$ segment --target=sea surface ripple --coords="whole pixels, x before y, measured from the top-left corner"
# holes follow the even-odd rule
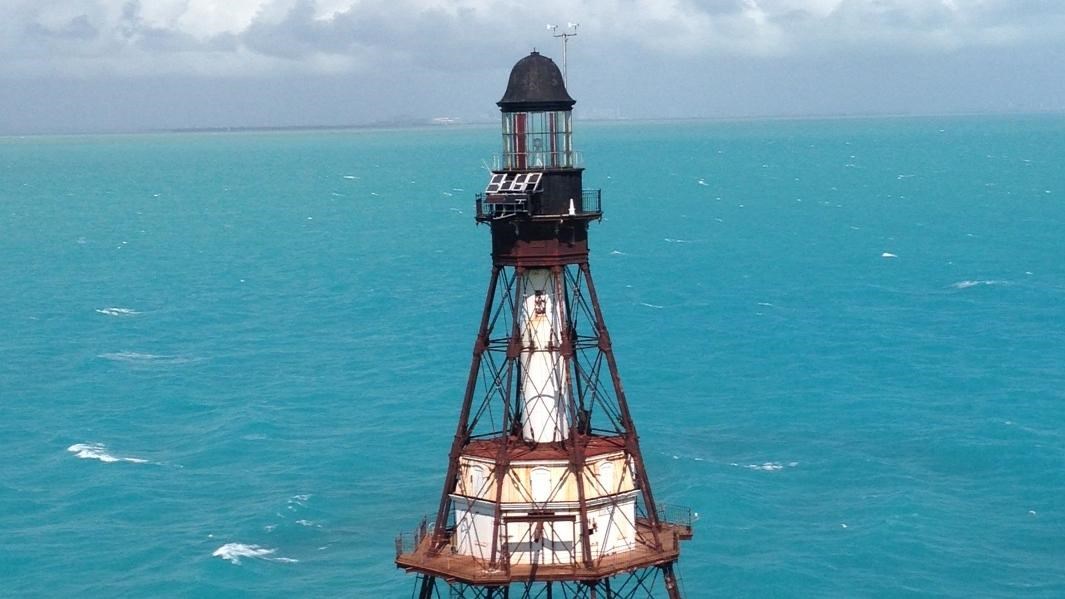
[[[472,195],[488,181],[481,160],[498,151],[494,126],[419,130],[0,138],[0,298],[0,452],[5,458],[0,484],[0,596],[202,597],[219,596],[409,597],[414,582],[392,564],[394,535],[411,529],[437,502],[490,265],[488,230],[472,223]],[[695,539],[685,546],[679,570],[688,597],[1065,597],[1065,195],[1065,118],[1035,116],[722,122],[576,124],[588,187],[602,187],[605,218],[592,226],[592,266],[658,501],[698,511]]]

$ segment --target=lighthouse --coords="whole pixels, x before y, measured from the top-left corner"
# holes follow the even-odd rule
[[[583,162],[573,146],[572,99],[557,64],[535,51],[515,63],[499,106],[502,116],[502,148],[483,192],[476,196],[476,221],[491,229],[492,262],[488,287],[436,514],[396,540],[396,566],[417,575],[416,594],[420,599],[449,597],[490,598],[544,597],[548,598],[681,597],[675,569],[681,542],[692,537],[690,510],[656,503],[589,265],[588,225],[602,218],[601,191],[582,188]]]

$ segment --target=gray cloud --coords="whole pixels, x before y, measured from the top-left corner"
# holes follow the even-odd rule
[[[96,37],[99,33],[97,29],[90,21],[89,17],[83,14],[72,18],[59,28],[50,28],[33,21],[26,25],[26,32],[30,37],[37,36],[48,38],[53,38],[75,40],[90,40]]]
[[[187,60],[169,64],[165,55],[176,52],[200,52],[216,60],[218,52],[230,52],[232,74],[258,72],[278,58],[289,67],[313,72],[323,67],[322,57],[333,56],[332,69],[356,71],[369,59],[404,60],[437,68],[468,67],[518,41],[544,39],[541,24],[557,17],[582,21],[586,33],[607,48],[634,46],[649,54],[698,56],[749,55],[783,56],[876,45],[887,49],[926,51],[992,44],[1025,45],[1065,34],[1065,5],[1047,0],[710,0],[684,2],[607,0],[570,3],[552,0],[536,4],[496,0],[463,0],[450,7],[422,0],[371,0],[344,2],[321,0],[261,0],[245,4],[243,20],[235,14],[228,24],[208,26],[195,18],[195,6],[210,4],[205,0],[169,1],[175,7],[168,18],[147,19],[144,4],[119,0],[36,1],[14,0],[0,8],[0,19],[21,26],[21,31],[0,31],[0,58],[7,58],[8,69],[19,69],[20,45],[40,49],[30,70],[44,63],[60,72],[69,61],[91,71],[94,58],[105,72],[121,72],[127,59],[129,74],[145,74],[144,63],[156,59],[155,71],[203,73]],[[84,7],[85,13],[55,21],[75,7]]]
[[[93,122],[41,93],[83,94],[86,103],[77,113],[102,115],[99,128],[202,126],[365,122],[400,114],[490,116],[510,64],[534,46],[557,57],[559,44],[544,28],[545,23],[581,22],[580,34],[572,44],[571,81],[581,110],[590,115],[693,116],[843,112],[910,112],[924,110],[1056,110],[1065,108],[1058,71],[1065,38],[1065,2],[1040,0],[543,0],[537,3],[504,0],[209,0],[6,0],[0,7],[0,130],[85,128]]]

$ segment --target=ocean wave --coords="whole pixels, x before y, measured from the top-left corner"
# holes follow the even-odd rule
[[[986,286],[1005,285],[1009,282],[1002,280],[962,280],[954,283],[950,286],[956,289],[964,289],[979,286]]]
[[[287,509],[290,511],[295,511],[299,508],[306,507],[307,503],[311,499],[311,494],[298,494],[288,499],[287,504]]]
[[[115,307],[107,307],[94,310],[98,313],[109,316],[119,317],[132,316],[140,314],[140,312],[129,308]]]
[[[250,558],[283,563],[295,563],[299,560],[285,557],[273,557],[277,550],[272,548],[268,548],[257,545],[250,545],[239,543],[228,543],[213,551],[212,556],[219,557],[236,565],[240,564],[242,558]]]
[[[95,459],[105,463],[127,462],[130,463],[150,463],[148,460],[134,457],[123,457],[115,456],[107,452],[106,446],[101,443],[81,443],[68,446],[67,451],[73,454],[80,459]]]
[[[639,302],[639,305],[655,309],[661,309],[665,306],[653,304],[645,302]]]
[[[759,464],[751,464],[743,465],[744,468],[757,471],[774,472],[782,470],[786,468],[793,468],[798,466],[798,462],[789,462],[785,464],[778,462],[766,462]],[[741,465],[737,463],[733,463],[730,465],[738,467]]]
[[[198,359],[185,356],[167,355],[162,355],[147,353],[123,351],[121,352],[111,352],[100,354],[97,357],[113,361],[134,364],[181,364],[198,361]]]

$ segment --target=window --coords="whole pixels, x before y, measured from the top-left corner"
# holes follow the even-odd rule
[[[546,468],[534,468],[531,474],[532,500],[536,503],[544,503],[550,499],[551,491],[551,477],[550,470]]]
[[[485,468],[479,465],[475,465],[469,468],[469,475],[470,487],[468,490],[467,495],[479,496],[481,493],[485,482],[486,474]]]
[[[615,476],[615,468],[613,462],[605,461],[599,465],[598,472],[598,480],[603,489],[605,494],[612,494],[616,491]]]

